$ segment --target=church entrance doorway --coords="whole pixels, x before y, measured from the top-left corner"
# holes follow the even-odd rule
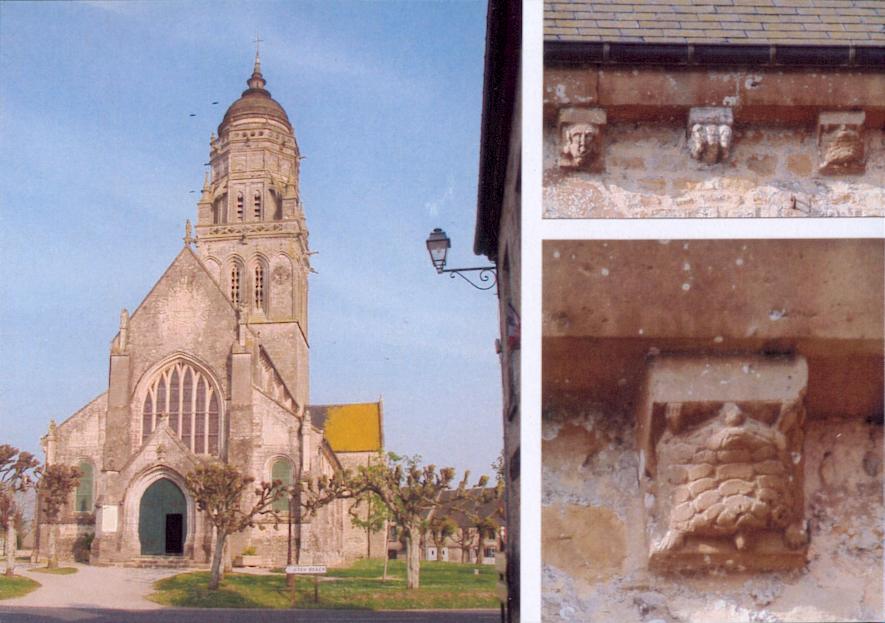
[[[186,501],[183,493],[179,487],[169,479],[163,478],[150,485],[142,496],[139,511],[139,536],[142,555],[181,555],[184,550],[184,536],[186,532]]]

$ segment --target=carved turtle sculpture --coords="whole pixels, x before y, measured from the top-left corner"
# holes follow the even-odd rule
[[[690,436],[699,442],[691,459],[672,467],[671,473],[678,483],[672,494],[672,503],[667,533],[656,547],[657,551],[669,551],[682,546],[687,535],[710,537],[733,537],[737,550],[747,550],[752,532],[769,529],[783,530],[787,546],[795,548],[807,542],[804,524],[795,517],[795,504],[791,484],[791,464],[784,434],[775,427],[771,427],[747,417],[734,402],[723,405],[716,424],[708,424]]]

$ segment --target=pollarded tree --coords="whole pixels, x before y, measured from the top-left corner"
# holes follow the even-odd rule
[[[7,556],[6,575],[11,577],[14,573],[16,542],[15,523],[14,518],[17,511],[16,494],[28,490],[33,484],[35,471],[40,461],[29,452],[21,451],[14,447],[3,443],[0,447],[0,506],[4,510],[2,520],[6,528],[6,550]]]
[[[40,472],[37,487],[41,516],[50,527],[48,548],[49,550],[47,568],[54,568],[58,566],[57,544],[59,519],[63,508],[70,497],[71,492],[79,485],[81,473],[77,467],[60,464],[47,464]]]
[[[450,489],[455,477],[455,469],[447,467],[437,470],[435,465],[420,466],[420,457],[399,457],[391,453],[386,460],[380,460],[368,466],[361,466],[355,475],[350,477],[349,495],[360,497],[370,492],[375,494],[387,508],[393,520],[401,529],[406,546],[407,562],[407,589],[417,589],[420,584],[420,541],[423,527],[433,520],[440,506],[443,492],[452,491],[449,501],[453,504],[465,496],[468,472],[454,491]],[[482,476],[477,486],[484,487],[488,477]]]
[[[273,508],[273,503],[287,493],[282,481],[262,482],[254,489],[255,499],[251,507],[243,510],[243,495],[252,485],[254,478],[242,474],[234,466],[218,462],[211,462],[198,467],[186,475],[186,484],[199,510],[205,512],[216,530],[216,540],[211,566],[210,590],[217,590],[221,581],[223,550],[227,537],[257,525],[258,518],[270,516],[278,519],[278,514]]]

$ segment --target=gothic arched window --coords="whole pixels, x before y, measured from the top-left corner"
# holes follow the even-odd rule
[[[255,191],[253,198],[254,216],[255,220],[262,220],[262,202],[261,195],[260,191]]]
[[[254,306],[256,310],[266,310],[266,302],[264,282],[265,271],[262,263],[258,263],[255,267],[254,276]]]
[[[80,473],[80,479],[76,490],[75,505],[74,512],[92,512],[93,508],[93,465],[87,461],[81,461],[78,466]]]
[[[238,192],[237,197],[236,212],[237,220],[242,222],[244,214],[244,198],[242,192]]]
[[[240,301],[240,291],[242,276],[242,271],[240,266],[238,263],[234,263],[231,267],[230,278],[230,299],[235,307],[239,307]]]
[[[276,460],[273,464],[271,472],[271,481],[279,480],[287,489],[292,483],[292,465],[290,461],[281,458]],[[273,502],[273,510],[280,512],[287,512],[289,509],[289,498],[287,494]]]
[[[218,455],[222,425],[218,392],[209,378],[197,369],[184,361],[176,361],[157,373],[147,390],[142,408],[142,444],[157,426],[159,418],[168,416],[170,429],[195,453]]]

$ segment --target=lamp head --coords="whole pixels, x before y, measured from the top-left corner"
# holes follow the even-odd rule
[[[435,269],[439,273],[445,268],[447,251],[451,246],[450,240],[444,231],[440,228],[435,228],[430,234],[425,242],[432,262]]]

